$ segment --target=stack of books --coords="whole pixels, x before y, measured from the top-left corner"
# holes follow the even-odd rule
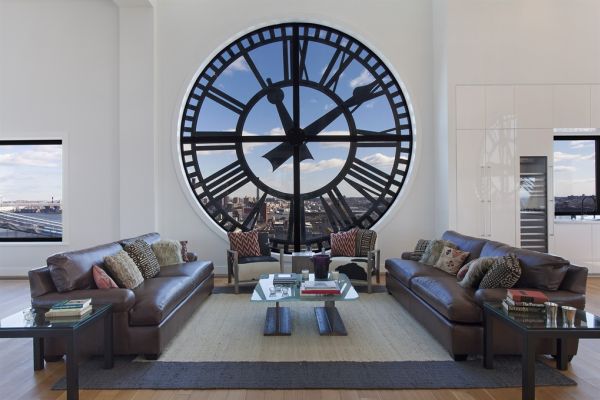
[[[286,274],[278,273],[280,274],[275,274],[273,278],[273,284],[276,285],[294,285],[298,283],[301,279],[301,275],[293,273]]]
[[[91,298],[86,299],[66,300],[55,304],[45,313],[45,317],[50,320],[56,322],[60,320],[75,320],[83,317],[87,315],[92,311]]]
[[[544,302],[548,301],[547,297],[543,292],[533,290],[511,289],[507,289],[507,297],[503,300],[502,305],[505,310],[510,312],[527,313],[541,313],[545,312],[545,307]]]
[[[313,296],[336,295],[340,295],[341,291],[337,282],[335,281],[306,281],[301,284],[300,289],[300,296]]]

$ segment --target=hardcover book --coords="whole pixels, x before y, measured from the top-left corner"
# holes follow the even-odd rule
[[[542,304],[548,301],[548,297],[543,293],[539,291],[534,290],[512,289],[508,289],[507,294],[508,298],[509,298],[516,302],[527,302],[531,303]]]

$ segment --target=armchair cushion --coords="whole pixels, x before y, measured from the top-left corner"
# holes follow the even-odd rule
[[[259,262],[277,262],[279,261],[275,258],[269,255],[270,256],[266,256],[260,255],[262,256],[257,256],[239,257],[238,260],[238,264],[245,264]]]
[[[331,256],[342,256],[351,257],[355,256],[356,246],[356,238],[358,229],[354,228],[344,232],[331,233],[330,237],[331,251]]]
[[[253,230],[248,232],[229,232],[228,236],[230,244],[230,249],[238,252],[238,257],[260,256],[261,252],[258,235],[258,231]]]
[[[368,257],[368,252],[374,249],[377,237],[377,233],[375,231],[366,229],[360,229],[356,231],[355,248],[355,256],[360,257]]]
[[[242,257],[238,258],[238,275],[237,277],[238,281],[244,281],[259,280],[260,275],[277,273],[281,272],[280,261],[273,257],[269,256],[257,256],[253,257]]]

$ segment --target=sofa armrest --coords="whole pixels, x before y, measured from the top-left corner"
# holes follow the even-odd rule
[[[414,254],[416,253],[412,252],[403,252],[401,256],[401,259],[406,260],[411,260],[415,261],[416,256]]]
[[[198,257],[196,253],[192,252],[187,252],[186,255],[187,261],[190,262],[197,261],[198,259]]]
[[[28,271],[28,277],[29,279],[31,298],[41,296],[47,293],[56,292],[57,290],[51,277],[49,268],[46,266],[39,268]]]
[[[75,290],[67,292],[57,292],[47,293],[41,296],[32,297],[32,307],[49,309],[53,305],[58,302],[65,300],[88,298],[92,298],[92,304],[95,305],[113,304],[113,312],[126,311],[133,307],[135,303],[135,295],[132,290],[121,288],[114,288],[112,289],[89,289]]]
[[[565,290],[570,291],[575,293],[584,294],[586,293],[586,286],[587,282],[588,270],[586,267],[582,267],[570,264],[568,268],[565,276],[558,290]]]

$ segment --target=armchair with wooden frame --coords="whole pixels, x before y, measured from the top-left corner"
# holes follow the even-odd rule
[[[280,251],[279,260],[272,255],[269,245],[268,232],[259,232],[258,237],[260,249],[260,256],[238,257],[238,251],[227,249],[228,283],[231,284],[233,280],[235,294],[239,294],[239,284],[245,284],[256,283],[262,274],[283,273],[283,250]]]

